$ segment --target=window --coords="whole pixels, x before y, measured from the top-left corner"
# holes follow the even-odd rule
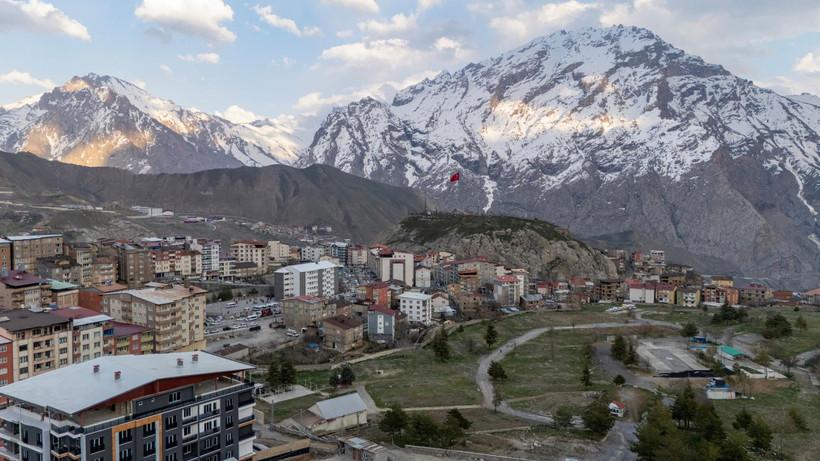
[[[170,403],[174,403],[180,401],[181,399],[181,394],[179,391],[175,391],[175,392],[170,393],[169,401]]]
[[[132,450],[131,448],[124,448],[119,450],[119,460],[122,461],[129,461],[133,459]]]
[[[19,363],[23,364],[28,362],[28,356],[26,355],[24,355],[19,357]]]
[[[177,445],[177,438],[176,434],[172,434],[165,437],[165,448],[174,447]]]
[[[228,411],[232,410],[234,407],[233,399],[226,399],[225,404],[225,410]]]
[[[185,456],[189,455],[193,453],[193,450],[194,444],[189,444],[183,447],[183,455]]]
[[[165,461],[177,461],[177,455],[176,453],[172,453],[170,454],[166,454],[165,457]]]
[[[228,428],[233,426],[233,420],[232,415],[228,415],[226,418],[225,423],[225,427],[229,427]]]
[[[187,407],[183,409],[183,418],[190,418],[192,415],[192,407]]]
[[[89,447],[91,453],[97,452],[103,450],[105,447],[103,441],[104,441],[103,437],[99,437],[91,439]]]
[[[3,356],[4,357],[0,357],[0,364],[4,364],[7,363],[7,357]]]
[[[18,350],[22,352],[23,351],[27,351],[28,349],[28,344],[20,344],[18,348]]]
[[[150,442],[146,442],[143,446],[143,456],[147,456],[152,455],[156,452],[155,443],[152,441],[148,441]]]
[[[173,428],[177,426],[177,420],[176,415],[172,415],[165,418],[165,424],[166,428]]]
[[[229,432],[226,435],[226,445],[232,444],[233,442],[233,434]]]
[[[0,353],[4,353],[7,352],[7,345],[3,344],[5,345],[0,345]]]
[[[130,442],[133,438],[132,430],[130,429],[125,429],[127,430],[120,431],[118,434],[118,440],[119,444],[122,444]]]
[[[58,342],[60,343],[58,344],[66,344],[67,342],[67,338],[65,337],[60,337]]]
[[[28,367],[22,367],[19,369],[19,373],[22,374],[27,374],[29,370]]]
[[[156,424],[153,422],[144,426],[143,427],[143,437],[149,437],[154,435],[156,431]],[[139,402],[140,406],[144,402]]]

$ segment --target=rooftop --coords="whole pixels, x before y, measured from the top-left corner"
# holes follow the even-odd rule
[[[89,309],[77,306],[52,310],[51,313],[60,317],[73,320],[73,326],[79,326],[101,322],[106,322],[112,320],[112,317]]]
[[[46,283],[44,280],[31,273],[24,271],[11,271],[7,276],[0,278],[0,282],[9,287],[14,288]]]
[[[79,288],[79,286],[71,283],[59,281],[57,280],[49,279],[48,282],[50,286],[53,291],[59,291],[74,290]]]
[[[104,284],[94,285],[93,288],[100,292],[104,293],[108,293],[127,290],[128,286],[116,283],[111,283],[109,284]]]
[[[358,393],[354,392],[346,395],[318,402],[309,409],[309,411],[326,420],[330,420],[347,415],[367,411],[367,407],[361,398]]]
[[[323,298],[310,295],[303,295],[301,296],[287,298],[283,301],[297,301],[309,303],[317,303],[325,301]]]
[[[149,328],[138,325],[123,322],[111,321],[112,328],[112,332],[111,336],[116,337],[129,336],[135,334],[140,334],[144,332],[149,330]]]
[[[418,300],[424,301],[431,300],[432,296],[424,293],[413,291],[407,291],[409,292],[402,293],[399,297],[399,299]]]
[[[26,309],[15,309],[0,312],[0,327],[8,331],[21,331],[36,328],[40,328],[67,323],[68,319],[48,311],[41,311],[37,312]]]
[[[352,317],[342,316],[334,316],[322,320],[323,323],[331,325],[341,329],[347,330],[363,326],[363,323],[358,319]]]
[[[116,294],[128,294],[134,297],[148,302],[154,304],[161,305],[176,302],[194,295],[206,293],[207,291],[194,286],[186,287],[182,285],[175,285],[171,287],[157,287],[129,290],[124,291]]]
[[[25,380],[15,382],[0,388],[0,395],[41,407],[48,407],[72,415],[128,392],[159,380],[187,377],[207,374],[232,373],[253,369],[253,366],[204,352],[181,352],[164,354],[107,356],[57,369]],[[115,380],[114,371],[120,371],[120,378]],[[94,365],[99,365],[99,372],[93,373]],[[177,359],[182,359],[182,366],[178,366]],[[197,353],[198,361],[192,360]]]
[[[399,312],[394,310],[386,306],[377,304],[370,307],[368,311],[378,312],[387,315],[392,316],[396,316]]]
[[[327,261],[320,261],[313,263],[306,263],[287,266],[281,268],[275,271],[275,273],[297,273],[314,271],[328,269],[337,267],[337,265],[331,262]]]
[[[34,240],[48,238],[62,237],[62,234],[43,234],[41,235],[26,235],[6,236],[6,239],[13,242],[15,241],[19,241]]]

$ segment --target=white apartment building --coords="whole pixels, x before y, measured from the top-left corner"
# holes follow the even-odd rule
[[[269,241],[268,246],[269,258],[272,263],[280,264],[288,262],[290,255],[290,246],[286,244],[282,243],[278,241]]]
[[[298,296],[313,296],[325,298],[335,296],[337,292],[337,279],[336,272],[338,265],[327,261],[321,261],[314,263],[306,263],[288,266],[279,269],[274,272],[274,296],[280,300]]]
[[[261,274],[267,273],[268,263],[268,243],[263,241],[247,240],[235,242],[231,246],[231,255],[239,262],[255,262]]]
[[[432,304],[432,296],[424,293],[411,291],[403,293],[399,297],[399,310],[408,316],[408,320],[412,323],[421,323],[427,325],[432,324],[432,315],[433,311]]]
[[[317,262],[326,254],[326,249],[321,246],[307,246],[300,249],[300,258],[302,261]]]

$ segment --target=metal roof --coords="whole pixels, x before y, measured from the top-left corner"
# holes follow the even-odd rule
[[[358,394],[354,392],[350,394],[317,402],[309,411],[326,420],[334,419],[343,416],[367,411],[367,406]]]
[[[1,387],[0,395],[41,407],[52,408],[67,414],[75,414],[135,389],[159,380],[217,373],[230,373],[253,369],[253,366],[204,352],[180,352],[163,354],[108,356],[98,358],[61,368]],[[94,364],[100,366],[99,372],[93,373]],[[114,371],[120,371],[120,378],[115,380]],[[182,366],[177,365],[177,358],[182,358]],[[198,361],[193,361],[193,354],[198,354]]]
[[[281,268],[275,271],[275,273],[295,273],[308,272],[327,269],[338,267],[337,265],[331,262],[327,261],[320,261],[313,263],[306,263],[287,266]]]

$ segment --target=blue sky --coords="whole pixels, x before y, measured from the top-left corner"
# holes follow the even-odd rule
[[[647,27],[680,48],[722,65],[737,74],[784,93],[803,92],[820,93],[820,2],[799,0],[778,2],[752,0],[688,1],[657,0],[543,1],[513,0],[105,0],[0,0],[0,103],[8,103],[89,72],[113,75],[139,84],[158,97],[169,98],[184,106],[230,114],[235,118],[289,114],[320,114],[331,106],[369,95],[388,99],[396,89],[446,69],[453,70],[521,44],[531,38],[557,30],[617,23]]]

